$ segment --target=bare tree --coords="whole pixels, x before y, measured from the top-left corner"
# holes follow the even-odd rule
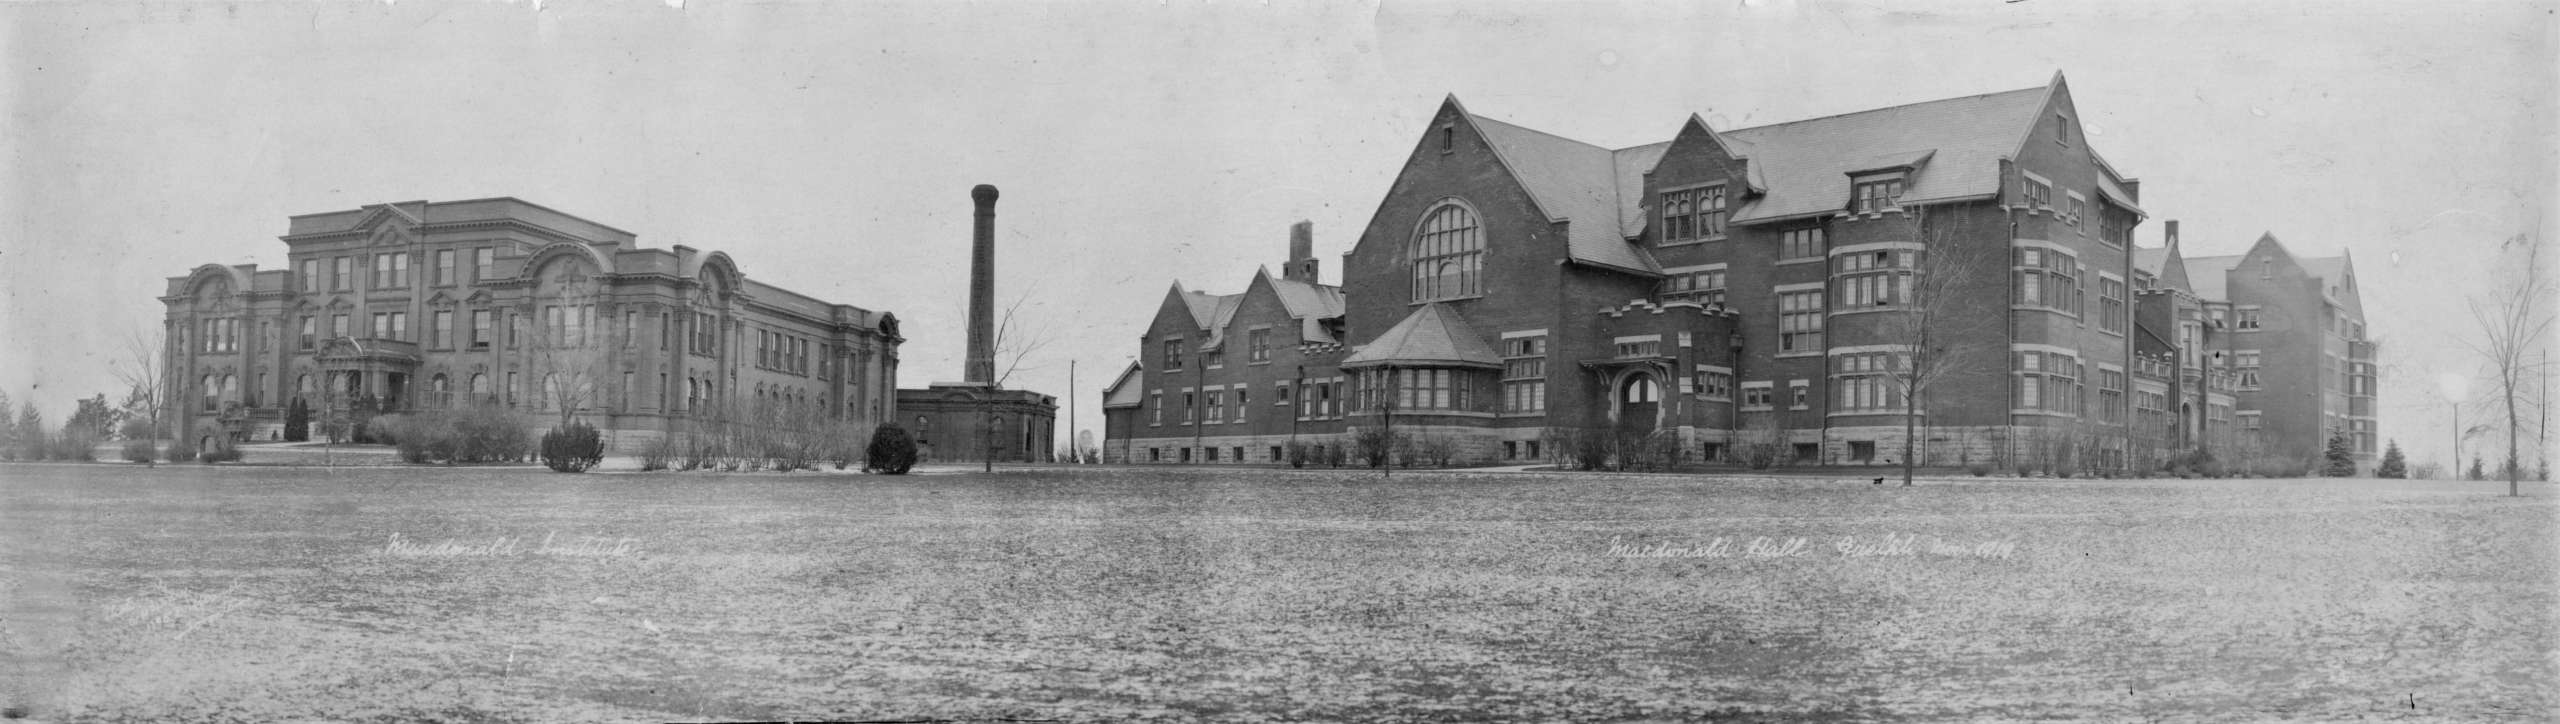
[[[2545,268],[2542,238],[2537,234],[2516,236],[2501,244],[2498,263],[2503,278],[2495,287],[2471,299],[2469,306],[2479,336],[2464,341],[2465,346],[2482,358],[2489,368],[2506,418],[2507,445],[2506,470],[2512,496],[2519,495],[2518,482],[2521,476],[2518,443],[2522,420],[2519,406],[2535,404],[2531,397],[2545,382],[2549,336],[2553,323],[2553,289]]]
[[[601,401],[611,344],[617,343],[598,325],[604,316],[598,309],[588,281],[569,284],[557,298],[540,300],[533,308],[523,337],[527,340],[527,368],[540,408],[557,412],[556,426],[569,424],[578,412]]]
[[[1984,359],[2001,337],[1995,333],[2002,317],[1965,309],[1984,293],[1977,288],[1992,269],[2004,267],[2006,248],[1971,240],[1969,217],[1958,213],[1943,213],[1940,207],[1905,206],[1906,218],[1919,250],[1877,252],[1886,262],[1875,266],[1889,270],[1884,277],[1892,286],[1875,290],[1873,303],[1886,308],[1876,329],[1881,339],[1906,351],[1879,370],[1902,402],[1904,422],[1903,486],[1911,486],[1920,448],[1916,426],[1929,392],[1948,378],[1997,361]]]
[[[164,431],[161,426],[165,401],[162,358],[164,333],[157,325],[130,331],[122,342],[121,354],[109,363],[109,372],[129,388],[122,406],[127,419],[147,421],[151,437],[159,437]]]

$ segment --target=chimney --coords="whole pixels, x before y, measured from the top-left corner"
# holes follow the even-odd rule
[[[2165,238],[2164,245],[2166,249],[2174,250],[2178,248],[2179,242],[2179,221],[2173,219],[2164,221]]]
[[[971,193],[975,205],[969,315],[967,335],[967,356],[963,379],[971,385],[992,386],[994,382],[993,318],[994,209],[998,196],[997,187],[982,184],[974,187]]]
[[[1284,268],[1283,278],[1313,284],[1318,283],[1318,265],[1312,254],[1312,223],[1306,219],[1290,225],[1290,236],[1289,259]]]

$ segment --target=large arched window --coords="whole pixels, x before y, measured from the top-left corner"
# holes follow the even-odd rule
[[[1478,296],[1482,294],[1481,274],[1483,250],[1482,233],[1475,216],[1466,206],[1456,203],[1443,203],[1427,214],[1414,239],[1412,275],[1412,299],[1417,302]]]

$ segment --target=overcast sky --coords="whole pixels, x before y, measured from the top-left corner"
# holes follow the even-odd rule
[[[2536,227],[2554,193],[2554,19],[2544,3],[1790,2],[1539,4],[1080,2],[1039,4],[499,3],[401,2],[3,4],[0,164],[0,389],[60,422],[79,396],[121,392],[106,370],[122,335],[158,325],[165,280],[206,262],[283,267],[286,216],[386,202],[516,196],[636,233],[644,246],[688,245],[731,253],[748,276],[832,301],[895,312],[904,321],[902,387],[961,377],[971,185],[999,185],[999,295],[1053,339],[1015,382],[1067,399],[1069,360],[1077,362],[1076,426],[1099,429],[1098,390],[1137,353],[1137,338],[1170,282],[1219,293],[1240,291],[1256,267],[1282,262],[1290,222],[1312,219],[1328,282],[1441,98],[1453,93],[1479,114],[1614,148],[1665,140],[1691,112],[1724,129],[2039,85],[2065,72],[2094,146],[2142,185],[2143,243],[2158,244],[2161,219],[2180,219],[2190,255],[2237,253],[2269,230],[2300,255],[2354,254],[2373,335],[2385,341],[2382,430],[2423,460],[2443,460],[2452,438],[2439,375],[2473,370],[2452,336],[2468,324],[2461,297],[2491,271],[2498,242]]]

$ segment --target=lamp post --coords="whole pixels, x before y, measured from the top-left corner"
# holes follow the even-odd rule
[[[2460,406],[2466,397],[2469,382],[2468,378],[2458,373],[2447,372],[2439,377],[2439,384],[2452,409],[2453,429],[2455,433],[2451,472],[2455,480],[2463,479],[2462,459],[2460,452],[2463,440],[2468,435],[2460,423]]]

